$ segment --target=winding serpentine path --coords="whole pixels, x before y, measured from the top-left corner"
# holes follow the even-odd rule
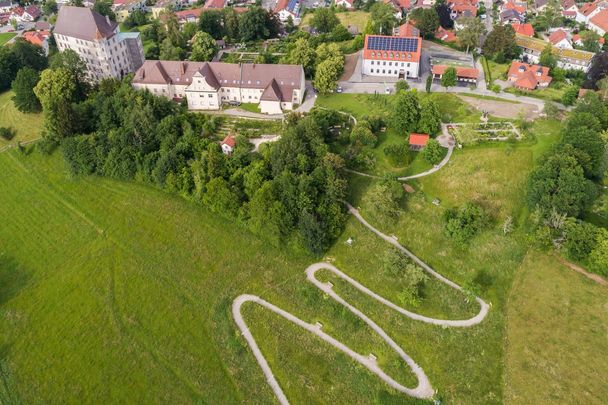
[[[249,302],[257,304],[277,314],[313,334],[350,357],[365,367],[394,389],[416,398],[429,399],[434,396],[434,391],[430,382],[424,371],[385,331],[366,315],[335,292],[331,283],[323,283],[316,278],[316,273],[320,270],[327,270],[351,285],[356,289],[388,307],[411,319],[443,327],[468,327],[476,325],[483,321],[489,311],[489,305],[479,297],[475,298],[480,306],[479,313],[470,319],[456,320],[448,320],[432,318],[411,312],[399,306],[369,289],[344,273],[329,263],[320,262],[310,265],[306,270],[307,280],[362,320],[384,340],[401,358],[410,368],[418,380],[418,385],[414,388],[405,387],[396,381],[379,367],[375,357],[360,354],[321,330],[321,326],[308,323],[288,312],[255,295],[245,294],[239,296],[233,301],[232,314],[237,325],[251,349],[269,384],[281,404],[290,404],[241,314],[242,305]],[[462,287],[441,275],[390,236],[385,235],[367,222],[353,206],[346,202],[349,212],[372,232],[404,253],[425,271],[440,281],[457,290],[463,291]],[[443,146],[448,147],[448,153],[442,162],[429,171],[399,179],[403,180],[422,177],[435,172],[445,165],[450,158],[454,147],[453,138]]]

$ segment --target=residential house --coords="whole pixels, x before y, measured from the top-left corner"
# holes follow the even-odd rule
[[[335,2],[336,7],[342,7],[348,9],[353,9],[354,7],[354,0],[335,0],[334,4]]]
[[[560,49],[571,49],[573,48],[568,38],[568,34],[562,29],[558,29],[550,33],[548,38],[549,42],[554,46]]]
[[[561,49],[552,47],[554,53],[557,59],[557,66],[563,69],[574,69],[588,72],[592,60],[595,55],[594,53],[581,50],[571,49]],[[516,35],[516,43],[522,50],[522,56],[530,63],[539,63],[540,55],[549,43],[537,38],[531,38],[520,35]]]
[[[176,100],[186,99],[190,110],[219,110],[222,104],[237,103],[258,103],[262,113],[278,114],[286,110],[292,110],[303,101],[305,86],[304,72],[301,65],[261,64],[235,64],[215,62],[166,61],[148,60],[137,71],[132,81],[132,86],[137,89],[146,89],[155,94]]]
[[[608,31],[608,7],[594,14],[589,20],[588,24],[588,28],[594,31],[600,35],[600,36],[604,36]]]
[[[603,10],[608,8],[608,0],[595,0],[594,2],[584,3],[578,9],[576,18],[577,22],[588,24],[589,22],[595,15]]]
[[[236,137],[233,135],[227,135],[222,141],[220,144],[223,153],[227,155],[231,155],[236,145]]]
[[[409,137],[409,146],[411,150],[418,151],[422,150],[426,145],[431,137],[427,134],[413,133],[411,133]]]
[[[458,39],[455,33],[451,30],[444,29],[444,28],[440,26],[437,30],[435,34],[435,38],[444,42],[454,42],[458,41]]]
[[[40,31],[50,31],[52,27],[50,23],[46,21],[37,21],[35,24],[35,30]]]
[[[518,24],[524,23],[525,19],[525,17],[517,11],[513,9],[506,9],[500,13],[499,17],[502,24],[515,24],[520,23]]]
[[[9,13],[15,6],[12,2],[11,0],[3,0],[1,1],[0,2],[0,13]]]
[[[462,16],[477,16],[478,6],[478,0],[448,0],[446,3],[451,10],[451,18],[454,20]]]
[[[44,49],[45,55],[48,55],[49,50],[48,39],[51,35],[50,31],[25,31],[22,37],[27,41]]]
[[[286,22],[290,17],[297,25],[301,19],[299,17],[301,9],[301,4],[300,0],[278,0],[276,5],[273,11],[278,14],[279,18],[282,22]]]
[[[157,20],[162,12],[166,12],[170,10],[174,10],[181,4],[179,0],[159,0],[151,7],[152,17]]]
[[[202,8],[197,8],[193,9],[189,9],[175,12],[179,25],[183,25],[187,23],[198,23],[201,13],[205,10]]]
[[[414,26],[414,25],[409,22],[405,22],[407,23],[401,25],[397,27],[393,30],[393,36],[406,37],[419,37],[420,35],[420,30]]]
[[[527,11],[527,3],[525,2],[521,2],[510,0],[502,5],[501,10],[501,11],[510,10],[514,10],[521,15],[525,15]]]
[[[38,19],[42,15],[41,11],[36,5],[31,5],[26,7],[16,7],[12,10],[10,18],[11,20],[15,20],[18,22],[32,22]]]
[[[537,14],[540,13],[544,12],[544,10],[546,10],[548,4],[548,0],[534,0],[534,9]]]
[[[362,74],[366,75],[391,77],[398,78],[418,78],[420,71],[420,64],[422,44],[422,37],[405,37],[374,35],[366,35],[363,52]]]
[[[136,10],[146,11],[146,0],[113,0],[112,9],[116,16],[116,21],[121,22],[125,21],[132,12]]]
[[[116,22],[88,8],[68,6],[62,6],[59,11],[55,28],[53,34],[59,51],[70,49],[76,52],[85,63],[87,68],[87,80],[94,82],[104,78],[120,78],[140,67],[145,59],[139,32],[120,33]]]
[[[480,73],[478,69],[469,67],[454,66],[456,71],[457,81],[462,84],[472,84],[477,85],[479,74]],[[445,72],[450,66],[442,65],[433,65],[431,71],[434,80],[440,81],[442,77]]]
[[[578,8],[576,4],[575,0],[562,0],[561,3],[562,15],[566,18],[571,19],[575,19],[577,18]]]
[[[516,34],[518,34],[529,37],[534,37],[535,32],[533,26],[529,23],[513,23],[511,25],[514,30]]]
[[[391,5],[394,10],[394,14],[397,19],[400,20],[404,17],[405,13],[411,9],[416,4],[416,0],[411,1],[409,0],[382,0],[387,4]]]
[[[531,91],[540,88],[544,88],[548,86],[553,79],[549,76],[549,68],[538,65],[532,65],[516,61],[513,61],[507,75],[509,81],[513,83],[513,86],[519,89]]]

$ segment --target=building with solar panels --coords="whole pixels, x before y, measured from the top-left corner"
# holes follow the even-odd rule
[[[408,78],[418,78],[420,73],[420,68],[422,41],[421,37],[405,37],[374,35],[366,35],[363,56],[362,72],[364,75],[390,77],[407,79]]]
[[[301,4],[300,0],[278,0],[274,9],[274,11],[279,17],[282,22],[286,22],[290,16],[296,25],[299,23],[300,19],[299,17],[301,9]]]

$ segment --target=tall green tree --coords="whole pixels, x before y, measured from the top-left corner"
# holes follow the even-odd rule
[[[548,43],[541,53],[539,59],[540,66],[541,65],[547,67],[551,69],[555,68],[557,64],[557,60],[555,55],[553,52],[552,44]]]
[[[34,92],[38,98],[44,110],[45,122],[45,127],[47,131],[47,136],[56,139],[60,139],[72,135],[73,128],[71,104],[75,99],[77,90],[76,79],[72,75],[70,71],[64,68],[47,69],[42,72],[38,83],[34,88]]]
[[[276,16],[259,6],[248,7],[246,12],[242,14],[239,29],[241,36],[241,40],[245,41],[249,41],[261,39],[266,39],[274,37],[278,34],[280,24]]]
[[[57,2],[54,0],[46,0],[42,6],[42,10],[45,15],[48,16],[57,13],[58,9]]]
[[[314,10],[313,16],[311,20],[310,25],[315,28],[321,33],[329,33],[339,24],[339,20],[335,13],[334,8],[325,7],[321,7]]]
[[[485,34],[486,30],[485,25],[479,18],[475,17],[461,17],[459,20],[459,24],[462,24],[462,28],[457,31],[456,34],[462,46],[466,46],[466,50],[467,54],[470,49],[474,49],[478,47],[481,36]]]
[[[452,87],[456,85],[457,81],[457,76],[456,69],[453,67],[448,67],[444,73],[441,78],[441,85],[446,88],[446,92],[449,87]]]
[[[437,12],[434,8],[418,8],[413,10],[410,14],[410,18],[416,21],[416,27],[419,29],[422,36],[427,39],[430,39],[434,37],[435,33],[439,27],[439,18]]]
[[[389,4],[382,2],[376,2],[371,6],[370,13],[370,17],[368,21],[369,26],[366,32],[372,34],[392,35],[392,31],[398,23],[393,7]]]
[[[191,41],[191,45],[192,51],[190,55],[189,59],[193,61],[210,61],[218,51],[218,48],[216,43],[212,36],[207,33],[203,31],[198,31],[194,36]]]
[[[395,129],[400,132],[410,133],[416,131],[417,129],[420,118],[420,105],[418,95],[416,90],[412,90],[408,91],[400,91],[396,96],[392,114],[392,122]]]
[[[302,65],[307,76],[311,76],[314,70],[315,58],[315,51],[312,47],[309,42],[306,38],[298,38],[293,44],[290,48],[288,53],[284,59],[284,62],[290,64],[297,64]]]
[[[17,73],[21,67],[20,61],[18,59],[14,54],[9,46],[0,46],[0,91],[7,90],[10,86],[11,82],[15,79]]]
[[[511,25],[507,24],[505,25],[497,24],[487,36],[483,45],[483,52],[487,57],[491,57],[500,62],[501,63],[506,60],[517,58],[519,56],[520,50],[515,41],[516,35]]]
[[[41,105],[33,90],[40,78],[39,72],[29,67],[25,67],[20,69],[12,83],[12,89],[14,93],[13,100],[15,107],[20,111],[26,113],[40,112],[41,108]]]
[[[116,16],[112,9],[112,1],[110,0],[96,0],[93,6],[93,10],[97,12],[102,15],[106,16],[113,20],[116,20]]]
[[[221,39],[225,33],[223,21],[223,12],[219,10],[207,10],[200,14],[199,21],[199,29],[204,32],[210,35],[215,39]]]
[[[438,133],[441,127],[441,116],[437,102],[431,99],[430,97],[426,97],[421,101],[420,106],[420,117],[418,125],[418,131],[423,133],[427,133],[433,135]]]

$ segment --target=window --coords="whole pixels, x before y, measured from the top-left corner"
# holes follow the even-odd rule
[[[213,94],[208,94],[208,98],[212,98],[213,96]]]

